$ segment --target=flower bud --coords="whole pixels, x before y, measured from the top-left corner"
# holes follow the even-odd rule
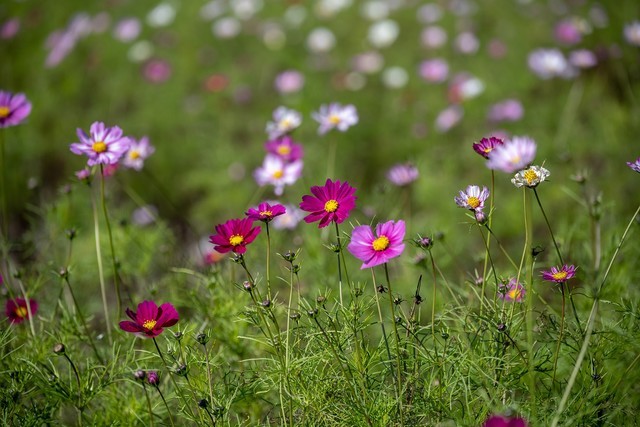
[[[271,300],[267,299],[266,299],[262,302],[262,306],[266,308],[269,308],[271,305]]]
[[[158,386],[159,382],[159,376],[158,371],[153,370],[149,370],[146,375],[147,383],[154,386]]]
[[[56,343],[53,348],[53,352],[58,355],[64,355],[66,351],[64,344],[60,343]]]
[[[198,405],[200,408],[205,409],[208,407],[209,403],[206,399],[201,399],[200,401],[199,399]]]
[[[243,287],[245,291],[250,292],[252,292],[253,287],[252,283],[248,281],[244,281],[243,283]]]
[[[175,332],[174,332],[173,336],[177,341],[181,341],[182,337],[183,337],[183,333],[179,331]]]
[[[209,340],[209,337],[204,333],[199,333],[196,337],[196,341],[203,346],[207,344]]]
[[[146,378],[146,374],[144,370],[136,370],[133,375],[135,379],[141,381],[145,379]]]

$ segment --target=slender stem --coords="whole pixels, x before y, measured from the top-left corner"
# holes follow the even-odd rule
[[[395,315],[391,283],[389,277],[388,264],[384,262],[385,276],[388,287],[389,300],[392,320],[396,341],[396,353],[397,351],[396,371],[398,386],[398,407],[401,425],[403,425],[402,396],[402,384],[401,361],[400,340],[400,336],[398,332],[397,323],[395,320]]]
[[[503,246],[488,224],[485,224],[485,226],[491,235],[496,241],[500,249],[505,256],[513,267],[514,267],[514,269],[518,270],[518,267]]]
[[[150,421],[150,425],[153,427],[154,425],[154,420],[153,422],[154,415],[152,410],[151,403],[145,384],[143,382],[143,386],[144,392],[146,398],[149,415]]]
[[[379,319],[379,324],[380,324],[388,358],[391,363],[392,357],[389,344],[383,320],[380,303],[378,295],[378,289],[376,285],[376,280],[374,270],[372,267],[371,269],[373,284],[373,289],[378,313]],[[393,369],[389,369],[394,377],[394,387],[397,390],[397,382]],[[399,392],[397,391],[397,397],[399,400]]]
[[[25,301],[31,333],[34,338],[36,337],[35,326],[34,328],[33,318],[33,314],[31,310],[31,308],[30,299],[22,282],[19,278],[17,281],[19,285],[20,289]]]
[[[211,371],[208,350],[205,344],[203,344],[203,352],[205,353],[205,357],[207,368],[207,375],[209,392],[210,398],[210,402],[213,403],[213,393],[212,386]]]
[[[111,325],[108,308],[104,275],[101,252],[100,235],[99,222],[96,202],[92,192],[91,198],[94,221],[94,231],[98,268],[99,280],[100,284],[104,315],[105,315],[105,328],[106,326],[108,340],[110,345],[113,344],[111,332]]]
[[[533,299],[530,295],[527,299],[526,316],[528,356],[528,385],[531,405],[532,417],[535,418],[535,386],[534,353],[533,346],[534,348],[533,330],[534,326],[533,315]],[[525,187],[523,190],[523,208],[524,214],[525,242],[519,269],[517,276],[516,283],[520,283],[520,277],[526,257],[531,258],[530,244],[532,235],[531,207],[530,200]],[[531,279],[528,284],[529,288],[533,288]],[[532,272],[530,271],[529,277],[532,279]],[[512,319],[510,315],[510,324]]]
[[[338,267],[339,289],[340,305],[343,306],[343,300],[342,279],[341,262],[340,258],[340,254],[342,251],[340,235],[338,225],[338,223],[334,221],[336,232],[338,251],[337,255]]]
[[[478,228],[486,248],[485,257],[485,264],[483,272],[483,278],[481,292],[481,296],[480,317],[482,317],[482,310],[485,304],[485,291],[486,275],[487,265],[486,261],[488,260],[490,263],[494,278],[496,287],[496,292],[494,292],[494,302],[497,292],[498,280],[496,270],[490,252],[490,237],[489,232],[486,239],[482,231],[481,225],[478,222]]]
[[[7,242],[9,241],[8,230],[8,214],[6,180],[5,153],[5,134],[4,129],[0,129],[0,186],[2,213],[2,235],[6,238]]]
[[[105,192],[105,183],[104,168],[102,164],[100,165],[101,181],[100,189],[101,191],[101,201],[107,229],[111,254],[115,288],[117,299],[117,313],[120,314],[122,302],[120,292],[120,284],[115,253],[112,232],[106,203]]]
[[[272,299],[271,295],[270,280],[270,252],[271,244],[269,228],[269,222],[266,220],[265,225],[267,238],[267,242],[266,265],[266,271],[267,293],[267,297],[270,301]]]
[[[152,338],[157,351],[162,360],[168,375],[170,378],[175,388],[177,393],[178,393],[185,404],[185,408],[187,408],[192,418],[195,418],[190,406],[187,401],[182,392],[182,389],[178,385],[169,366],[160,349],[155,337]],[[164,401],[164,396],[163,399]],[[166,401],[165,404],[166,406]]]
[[[290,276],[289,281],[290,289],[287,310],[286,338],[285,357],[285,373],[288,379],[290,360],[290,331],[291,311],[293,296],[293,284],[294,266],[292,261],[290,264]],[[289,424],[293,427],[293,399],[289,399]]]
[[[487,230],[487,235],[486,239],[483,238],[485,245],[485,253],[483,269],[483,279],[481,291],[481,296],[480,317],[482,317],[484,305],[485,286],[487,275],[487,269],[490,258],[490,245],[491,241],[490,236],[492,223],[494,203],[495,175],[495,171],[491,169],[491,179],[490,202],[490,208],[489,210],[490,214],[488,220]],[[495,277],[495,266],[493,265],[493,261],[491,261],[491,265],[492,265]],[[496,278],[496,290],[498,282]],[[494,293],[494,301],[495,299],[495,291]],[[482,235],[482,230],[480,230],[480,231]]]
[[[557,365],[558,361],[561,344],[564,331],[565,321],[565,298],[564,283],[560,284],[562,295],[562,302],[561,321],[560,330],[557,343],[556,350],[554,357],[554,365],[553,369],[552,382],[555,382]]]
[[[81,311],[78,303],[69,280],[68,275],[64,275],[64,282],[66,283],[70,293],[77,313],[82,323],[88,338],[91,346],[97,359],[98,359],[101,364],[105,364],[97,349],[90,332],[85,318]]]
[[[66,358],[70,365],[75,375],[78,387],[78,397],[80,403],[82,392],[81,388],[82,389],[78,371],[77,370],[75,365],[67,354],[65,352],[64,357]]]
[[[174,426],[175,426],[172,415],[171,411],[163,394],[159,387],[156,384],[155,386],[156,390],[158,391],[163,402],[166,408],[169,415],[171,425]]]

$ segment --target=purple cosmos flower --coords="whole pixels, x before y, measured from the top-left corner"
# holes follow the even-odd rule
[[[366,225],[358,226],[353,229],[351,240],[347,248],[351,254],[363,262],[361,269],[370,268],[387,262],[391,259],[400,256],[404,250],[405,246],[403,242],[405,234],[405,222],[401,220],[396,222],[392,221],[378,224],[374,235],[370,226]]]
[[[483,427],[528,427],[527,421],[522,418],[518,417],[512,418],[508,418],[498,415],[492,415],[484,422]]]
[[[556,40],[561,43],[567,45],[572,45],[576,44],[580,42],[582,38],[582,34],[580,26],[580,22],[576,19],[566,19],[561,21],[555,26],[554,33]]]
[[[488,160],[490,154],[495,148],[504,144],[504,142],[502,139],[492,136],[488,138],[483,138],[477,143],[473,143],[473,149],[479,154]]]
[[[158,386],[159,384],[159,376],[158,371],[153,370],[149,370],[146,374],[147,383],[153,386]]]
[[[294,93],[300,91],[304,85],[305,79],[303,74],[295,70],[286,70],[278,75],[275,80],[274,85],[277,91],[282,94]]]
[[[539,77],[545,80],[557,77],[570,78],[575,75],[575,71],[569,64],[561,51],[557,49],[538,49],[529,54],[528,61],[529,68]]]
[[[572,66],[583,69],[594,67],[597,63],[597,58],[595,54],[591,51],[587,49],[579,49],[573,51],[569,53],[569,61]]]
[[[139,337],[148,338],[154,338],[163,332],[163,328],[175,325],[179,321],[179,316],[173,305],[169,303],[165,303],[158,307],[154,301],[146,300],[137,305],[137,313],[127,308],[126,313],[133,321],[122,321],[118,324],[123,331],[134,333]]]
[[[272,205],[266,202],[264,202],[259,204],[257,208],[250,208],[246,213],[247,217],[255,221],[262,221],[266,223],[270,222],[275,218],[286,213],[286,207],[280,204],[276,204]]]
[[[5,307],[5,313],[11,324],[18,324],[29,318],[29,309],[33,317],[38,309],[38,303],[33,299],[29,298],[29,308],[27,308],[27,303],[25,299],[18,297],[19,298],[7,300]]]
[[[507,284],[504,284],[501,290],[498,294],[499,298],[500,298],[507,302],[522,302],[526,294],[524,286],[517,282],[516,278],[511,278]]]
[[[130,142],[130,138],[122,136],[122,131],[118,126],[110,127],[105,127],[104,123],[100,122],[94,122],[91,126],[89,136],[81,129],[77,129],[77,134],[81,143],[72,143],[69,148],[74,154],[81,155],[86,155],[89,159],[87,163],[88,166],[93,166],[97,164],[103,164],[107,165],[117,163],[129,148]]]
[[[21,23],[19,18],[13,18],[7,21],[6,21],[0,25],[0,39],[4,39],[7,40],[12,38],[16,36],[20,29]]]
[[[637,20],[625,25],[624,30],[624,36],[627,42],[632,45],[636,46],[640,46],[640,21]]]
[[[0,128],[4,128],[14,126],[20,124],[30,114],[32,106],[23,93],[14,94],[6,91],[0,91]]]
[[[299,127],[302,121],[302,115],[297,111],[280,106],[273,113],[273,121],[266,124],[266,131],[269,135],[269,139],[276,139],[289,133],[298,127]]]
[[[485,185],[480,191],[480,187],[475,185],[469,185],[464,191],[460,191],[458,196],[454,198],[456,204],[460,207],[474,211],[482,211],[484,208],[484,204],[485,200],[489,197],[489,190]]]
[[[528,168],[517,172],[515,176],[510,180],[516,187],[520,188],[524,186],[531,188],[535,187],[546,180],[546,178],[551,174],[548,170],[540,166],[531,166]]]
[[[639,173],[640,173],[640,157],[633,162],[627,162],[627,165],[633,170]]]
[[[330,222],[341,223],[348,217],[351,210],[355,208],[355,200],[357,199],[354,195],[356,190],[352,187],[346,181],[342,183],[339,180],[334,182],[328,178],[324,186],[313,186],[310,190],[314,196],[307,195],[303,196],[302,201],[299,206],[304,211],[311,213],[303,219],[308,223],[319,221],[319,228],[326,227]]]
[[[113,36],[118,40],[124,42],[130,42],[136,39],[139,35],[142,29],[142,25],[138,19],[133,17],[124,18],[117,22],[113,31]]]
[[[520,120],[525,112],[521,102],[515,99],[510,99],[494,104],[490,109],[488,115],[489,120],[495,123],[504,122],[504,121],[511,122]]]
[[[87,168],[85,168],[75,172],[75,176],[81,181],[87,181],[89,180],[91,176],[91,171]]]
[[[388,180],[397,186],[404,186],[408,185],[417,180],[419,173],[416,167],[409,163],[403,164],[398,164],[389,169],[386,176]]]
[[[155,152],[155,148],[149,142],[148,137],[144,136],[138,141],[130,137],[130,143],[129,148],[124,157],[122,163],[125,167],[134,169],[138,171],[142,169],[145,160]]]
[[[436,58],[436,59],[425,60],[421,63],[419,67],[419,73],[422,78],[428,82],[435,83],[443,82],[447,79],[449,72],[449,68],[448,64],[445,60]]]
[[[272,223],[272,227],[277,230],[283,230],[287,229],[290,230],[295,229],[298,224],[304,217],[304,212],[296,206],[292,205],[285,205],[286,212],[282,215],[275,218]]]
[[[569,280],[574,277],[577,269],[574,265],[568,265],[566,264],[560,267],[553,267],[548,271],[542,271],[542,279],[548,281],[558,283],[563,283]]]
[[[448,131],[460,122],[464,114],[464,110],[460,106],[456,105],[451,105],[440,112],[436,118],[435,123],[435,127],[438,132],[443,133]]]
[[[211,235],[209,241],[216,246],[213,248],[220,253],[226,253],[232,251],[239,254],[244,254],[246,251],[246,246],[252,242],[261,231],[261,227],[252,227],[254,221],[250,218],[245,218],[241,219],[233,219],[229,220],[223,224],[220,224],[215,227],[217,234]]]
[[[519,137],[515,136],[508,140],[502,145],[494,148],[489,154],[487,165],[488,169],[500,170],[507,173],[512,173],[525,168],[534,160],[537,147],[535,141],[527,137]]]
[[[291,137],[286,135],[269,141],[264,145],[267,152],[271,153],[281,158],[287,162],[293,162],[302,158],[303,156],[303,150],[302,145],[295,143]]]
[[[257,168],[254,172],[254,177],[259,186],[270,184],[274,186],[274,193],[278,196],[282,195],[285,185],[292,185],[297,181],[301,174],[303,166],[303,161],[299,160],[289,163],[285,162],[282,158],[272,154],[267,154],[261,167]]]
[[[335,128],[342,132],[344,132],[350,127],[358,123],[359,118],[356,108],[351,104],[343,106],[339,103],[332,103],[328,105],[321,105],[319,111],[312,113],[313,119],[317,121],[320,125],[318,129],[318,134],[322,135]]]

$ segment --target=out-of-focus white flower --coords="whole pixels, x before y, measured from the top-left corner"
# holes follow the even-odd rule
[[[400,30],[398,25],[395,21],[387,19],[387,20],[380,21],[375,23],[369,28],[368,37],[369,42],[375,47],[382,48],[392,45],[397,39]]]
[[[334,16],[342,10],[347,8],[352,5],[352,0],[318,0],[315,4],[315,11],[316,15],[320,17],[327,18]]]
[[[436,22],[442,18],[443,12],[442,8],[438,5],[434,3],[429,3],[420,7],[417,12],[417,18],[419,22],[423,23],[428,24]]]
[[[435,49],[440,47],[444,45],[448,38],[446,31],[442,27],[438,26],[429,26],[424,29],[421,34],[421,41],[423,46],[427,48]]]
[[[310,51],[316,53],[328,52],[335,46],[336,40],[335,36],[332,31],[327,28],[321,27],[315,29],[308,35],[307,40],[307,46]]]
[[[228,39],[236,37],[240,33],[241,29],[241,24],[239,20],[233,17],[225,17],[215,21],[212,25],[212,31],[215,36],[222,39]]]
[[[170,25],[174,21],[176,13],[176,9],[172,4],[168,3],[161,3],[150,11],[147,17],[147,22],[149,26],[154,27],[162,27]]]
[[[429,82],[436,83],[445,81],[448,77],[449,69],[448,63],[442,59],[436,58],[434,59],[426,60],[421,63],[419,67],[419,73],[422,78]]]
[[[455,46],[457,50],[461,53],[466,54],[472,54],[478,51],[480,43],[476,36],[470,32],[463,32],[458,35],[455,40]]]
[[[146,40],[142,40],[135,43],[130,47],[127,55],[130,61],[135,62],[143,62],[149,59],[153,54],[153,44]]]
[[[589,68],[594,67],[597,63],[597,58],[595,54],[591,51],[586,49],[579,49],[574,51],[570,52],[569,57],[569,61],[571,65],[577,68]]]
[[[377,72],[381,70],[384,64],[384,57],[379,53],[375,51],[370,51],[357,55],[353,57],[352,62],[352,67],[355,71],[367,74],[372,74]]]
[[[396,66],[388,68],[384,71],[382,76],[383,82],[387,87],[396,89],[404,87],[408,83],[409,77],[407,71],[401,67]]]
[[[132,220],[131,218],[133,224],[141,227],[149,225],[156,221],[158,215],[158,211],[156,207],[152,205],[146,205],[141,207],[134,210],[132,214]]]
[[[203,20],[210,21],[222,15],[226,12],[226,6],[223,0],[212,0],[207,3],[201,7],[200,12],[199,11],[200,16]]]
[[[360,11],[362,16],[366,19],[373,21],[381,20],[387,18],[389,14],[389,7],[388,3],[382,0],[371,0],[362,4]]]
[[[636,46],[640,46],[640,21],[637,20],[625,25],[624,30],[624,36],[627,42],[632,45]]]
[[[114,37],[118,40],[125,42],[129,42],[135,40],[139,35],[141,31],[141,25],[140,21],[136,18],[130,17],[132,18],[125,18],[117,22],[113,31]]]
[[[529,54],[528,61],[529,68],[539,77],[546,80],[556,77],[570,78],[575,75],[575,71],[570,65],[560,50],[556,49],[537,49]]]
[[[289,27],[297,28],[303,23],[307,16],[307,12],[306,8],[302,5],[292,5],[285,10],[284,15],[284,20]]]
[[[365,76],[358,72],[352,72],[347,74],[345,78],[345,85],[349,90],[353,91],[357,91],[362,89],[366,84],[367,80]]]
[[[264,27],[262,34],[262,38],[264,43],[269,49],[274,50],[278,50],[283,48],[286,42],[286,34],[279,25],[274,23],[270,23]]]
[[[263,0],[234,0],[230,2],[230,4],[234,13],[239,19],[243,20],[247,20],[252,18],[256,14],[263,8]]]

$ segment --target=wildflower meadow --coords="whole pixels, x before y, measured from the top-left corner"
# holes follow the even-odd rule
[[[273,0],[46,1],[8,0],[0,4],[0,299],[0,424],[10,426],[474,426],[493,427],[562,426],[636,426],[640,415],[640,5],[634,0]]]

